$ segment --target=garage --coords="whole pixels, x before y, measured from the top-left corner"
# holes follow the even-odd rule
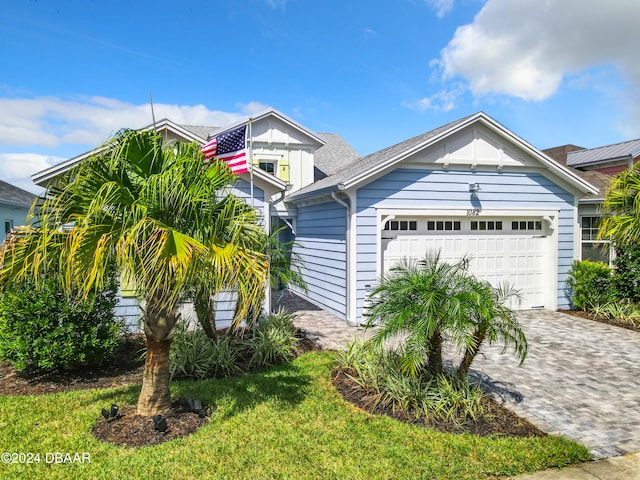
[[[385,221],[381,239],[383,269],[387,273],[402,257],[423,258],[429,251],[439,251],[444,261],[457,261],[467,255],[469,262],[469,270],[477,277],[494,285],[506,282],[518,289],[523,297],[521,305],[512,304],[513,308],[527,309],[534,308],[553,308],[556,285],[553,266],[556,260],[553,255],[551,245],[553,238],[550,221],[541,216],[518,216],[474,217],[391,217]]]

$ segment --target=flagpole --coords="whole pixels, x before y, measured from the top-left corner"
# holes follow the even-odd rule
[[[249,130],[249,154],[250,176],[250,186],[251,204],[254,208],[254,191],[253,168],[253,150],[252,127],[252,118],[250,117],[248,122]]]

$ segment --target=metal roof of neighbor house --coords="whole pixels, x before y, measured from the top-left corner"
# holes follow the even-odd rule
[[[8,204],[14,206],[21,206],[30,207],[37,196],[34,194],[15,186],[1,180],[0,181],[0,203]]]
[[[595,148],[569,152],[567,156],[567,165],[574,167],[578,167],[609,160],[628,159],[636,157],[640,152],[640,139],[637,139],[624,142]]]

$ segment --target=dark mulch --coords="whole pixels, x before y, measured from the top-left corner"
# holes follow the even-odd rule
[[[608,318],[602,315],[596,315],[591,312],[578,310],[562,310],[562,309],[558,312],[564,313],[582,318],[599,322],[638,332],[640,332],[640,326],[633,323],[621,320]]]
[[[467,433],[480,436],[509,437],[543,437],[547,434],[529,422],[521,418],[489,397],[483,397],[483,407],[484,413],[474,421],[467,421],[456,423],[426,418],[425,416],[416,417],[389,406],[376,405],[375,395],[363,389],[342,372],[335,369],[332,375],[334,386],[345,399],[360,408],[372,414],[386,415],[403,422],[425,426],[446,433]]]
[[[86,367],[71,371],[39,372],[18,372],[9,364],[0,362],[0,396],[28,395],[40,395],[80,389],[97,389],[142,384],[143,363],[139,359],[145,347],[144,337],[141,335],[123,336],[111,362],[99,367]]]
[[[98,440],[126,447],[139,447],[155,445],[177,438],[184,437],[195,432],[201,427],[209,422],[205,407],[202,412],[191,412],[182,404],[173,404],[171,410],[163,415],[167,426],[166,430],[162,432],[154,428],[153,418],[137,415],[135,406],[126,406],[120,410],[117,418],[106,419],[101,417],[91,431]]]

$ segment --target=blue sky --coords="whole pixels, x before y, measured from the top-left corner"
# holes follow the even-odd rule
[[[640,137],[640,54],[635,37],[640,18],[640,2],[627,0],[397,0],[380,2],[339,0],[187,0],[177,1],[67,0],[0,0],[0,179],[39,193],[29,175],[95,147],[122,127],[136,128],[152,123],[148,95],[152,91],[156,118],[166,117],[183,124],[221,126],[271,106],[315,131],[338,133],[363,155],[373,152],[481,109],[539,149],[570,143],[589,148]]]

